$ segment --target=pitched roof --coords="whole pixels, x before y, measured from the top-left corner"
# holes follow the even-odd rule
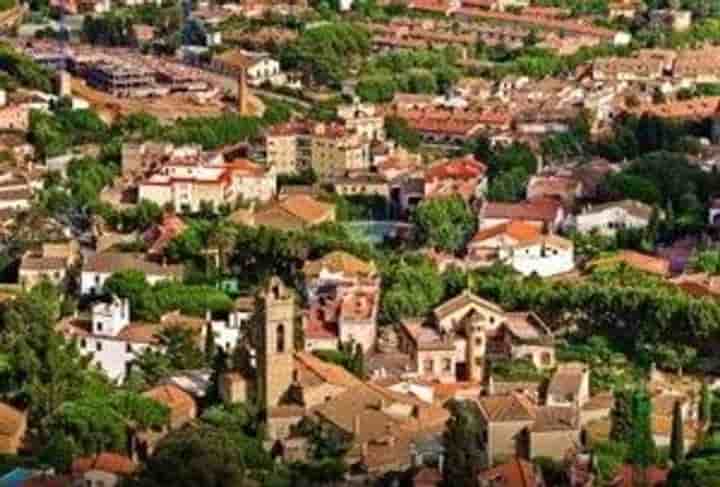
[[[541,229],[536,225],[521,221],[511,221],[509,222],[500,224],[479,230],[472,239],[471,243],[478,243],[488,239],[504,235],[518,242],[531,242],[537,240],[541,235]]]
[[[557,431],[576,431],[579,427],[579,417],[576,409],[571,407],[542,406],[536,409],[536,414],[535,421],[530,428],[531,432],[539,433]]]
[[[168,407],[171,411],[171,415],[189,415],[196,407],[194,399],[187,392],[172,384],[163,384],[155,387],[143,393],[144,396],[152,399]]]
[[[317,277],[324,268],[332,272],[354,275],[368,276],[376,274],[377,270],[374,262],[366,262],[346,252],[340,251],[334,251],[317,260],[306,262],[302,270],[306,276]]]
[[[120,454],[109,452],[105,452],[91,457],[84,457],[76,458],[72,464],[72,472],[76,474],[83,474],[89,471],[97,470],[122,476],[130,476],[136,469],[136,464],[128,457]]]
[[[487,171],[487,166],[471,156],[461,158],[448,160],[435,164],[428,168],[425,174],[425,179],[433,180],[434,179],[473,179],[483,177]]]
[[[651,218],[653,211],[653,207],[639,201],[627,199],[611,202],[603,204],[592,206],[582,213],[587,214],[601,212],[608,209],[617,208],[623,209],[629,214],[637,218],[645,219],[649,220]]]
[[[561,208],[561,203],[553,199],[547,198],[540,198],[529,201],[525,201],[517,203],[511,203],[489,202],[483,207],[482,213],[485,218],[538,221],[553,222]]]
[[[576,397],[579,392],[588,369],[585,364],[575,363],[564,364],[559,367],[553,375],[547,390],[547,394],[550,395],[564,398],[572,396]]]
[[[105,252],[97,253],[86,258],[82,270],[84,272],[111,273],[128,270],[139,270],[147,274],[165,276],[182,277],[184,270],[184,265],[163,265],[147,260],[143,254],[139,253]]]
[[[5,403],[0,402],[0,435],[5,436],[14,436],[21,430],[26,419],[25,413]]]
[[[502,422],[533,421],[535,418],[535,408],[529,400],[518,394],[509,394],[511,395],[481,397],[478,402],[482,413],[488,422]]]
[[[499,313],[503,312],[502,308],[496,304],[482,298],[466,290],[459,295],[451,299],[436,307],[433,312],[437,318],[441,319],[450,314],[471,304],[474,304],[491,310]]]
[[[529,462],[520,458],[516,458],[508,462],[498,465],[479,474],[478,479],[493,483],[492,485],[498,487],[537,487],[539,479],[536,478],[534,465]]]

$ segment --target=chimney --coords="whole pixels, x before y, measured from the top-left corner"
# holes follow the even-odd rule
[[[360,432],[360,415],[356,414],[353,419],[353,433],[355,436],[359,436]],[[364,446],[366,446],[365,443]]]
[[[249,115],[248,98],[247,76],[246,69],[242,68],[238,79],[237,94],[237,100],[238,104],[237,108],[240,115]]]

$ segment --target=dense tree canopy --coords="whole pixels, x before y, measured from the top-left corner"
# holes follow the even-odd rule
[[[462,250],[476,228],[476,219],[469,205],[459,196],[451,196],[428,199],[421,202],[414,211],[410,220],[415,224],[420,242],[447,252],[455,253]]]

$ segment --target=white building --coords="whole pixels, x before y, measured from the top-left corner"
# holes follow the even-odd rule
[[[506,262],[523,275],[529,275],[536,274],[541,277],[547,277],[570,272],[575,268],[574,255],[574,246],[572,242],[566,239],[552,235],[546,235],[535,241],[518,245],[508,250],[505,256],[501,250],[500,259]]]
[[[89,322],[74,318],[62,324],[62,330],[65,335],[77,339],[80,351],[87,355],[92,355],[92,362],[107,374],[110,379],[123,382],[134,360],[147,349],[163,350],[158,335],[165,329],[176,327],[188,328],[197,333],[198,346],[202,345],[209,326],[216,337],[216,344],[230,350],[235,346],[240,335],[241,320],[234,318],[228,321],[212,320],[187,316],[174,312],[163,315],[158,323],[136,323],[131,321],[129,300],[113,297],[109,303],[102,302],[95,304],[92,308]]]
[[[589,233],[595,231],[601,235],[610,236],[614,235],[619,229],[635,229],[647,227],[652,217],[653,211],[652,207],[638,201],[630,200],[622,200],[601,205],[590,207],[585,210],[575,218],[575,226],[577,231],[581,233]]]

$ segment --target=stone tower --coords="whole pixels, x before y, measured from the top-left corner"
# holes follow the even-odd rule
[[[295,305],[293,296],[278,277],[273,277],[270,281],[261,298],[262,302],[259,339],[257,350],[258,396],[264,409],[277,406],[290,387],[293,380],[294,370],[294,323]]]
[[[238,104],[237,108],[240,115],[249,115],[249,105],[248,100],[249,96],[249,92],[247,84],[247,73],[245,68],[242,68],[239,75],[238,79],[237,94],[237,100]]]

